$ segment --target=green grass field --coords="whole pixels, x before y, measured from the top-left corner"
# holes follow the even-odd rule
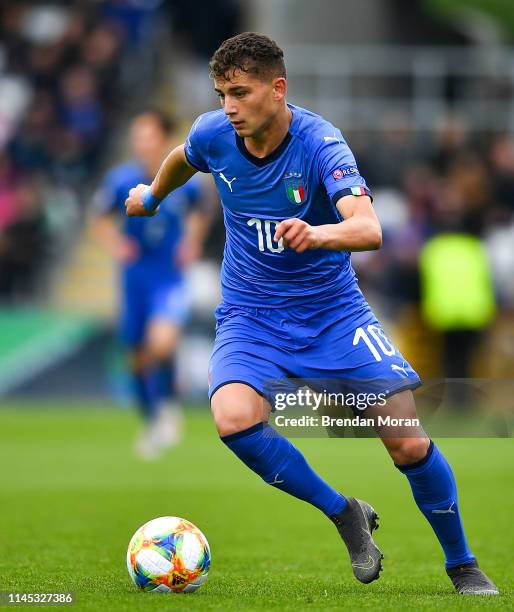
[[[438,440],[454,468],[460,488],[461,506],[470,542],[482,565],[502,590],[500,598],[465,598],[455,595],[444,572],[442,554],[427,524],[416,509],[406,479],[393,468],[378,440],[297,440],[314,468],[342,491],[371,502],[380,514],[381,524],[376,539],[386,555],[381,579],[366,587],[353,579],[346,552],[333,526],[318,511],[271,488],[251,473],[220,443],[206,411],[190,411],[184,443],[156,463],[142,463],[132,456],[132,443],[138,426],[135,417],[127,412],[86,406],[69,411],[47,407],[10,405],[0,411],[0,459],[2,472],[0,494],[0,591],[35,592],[74,592],[77,600],[72,610],[250,610],[421,609],[466,610],[478,608],[514,608],[512,571],[514,566],[513,487],[514,444],[512,439]],[[125,567],[126,547],[133,532],[145,521],[163,515],[180,515],[196,523],[208,538],[213,555],[210,576],[200,590],[190,595],[154,595],[134,590]]]

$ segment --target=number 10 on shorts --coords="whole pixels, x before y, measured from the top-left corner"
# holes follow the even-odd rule
[[[362,340],[366,345],[377,362],[382,361],[382,356],[378,349],[386,356],[390,356],[394,355],[396,351],[394,346],[390,340],[387,337],[382,329],[373,324],[369,324],[365,329],[362,327],[358,327],[355,332],[353,340],[353,346],[355,346]]]

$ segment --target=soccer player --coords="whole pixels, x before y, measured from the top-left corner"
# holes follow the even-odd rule
[[[124,203],[130,188],[136,183],[149,181],[155,174],[176,136],[173,120],[160,110],[148,110],[138,114],[132,121],[129,132],[130,144],[134,159],[109,171],[95,197],[95,206],[98,214],[95,220],[95,233],[107,250],[121,265],[121,337],[128,350],[134,390],[146,426],[136,442],[136,450],[143,458],[153,459],[165,448],[179,441],[181,425],[180,412],[176,397],[174,374],[174,357],[189,308],[184,279],[184,267],[199,256],[207,219],[201,209],[202,189],[196,177],[165,199],[161,205],[162,213],[149,223],[142,219],[125,217]]]
[[[286,73],[282,50],[270,38],[258,33],[243,33],[225,41],[214,54],[209,67],[222,108],[202,115],[194,123],[185,144],[175,148],[164,161],[151,185],[139,184],[131,190],[125,206],[129,216],[153,216],[164,198],[198,171],[212,173],[222,200],[227,236],[222,272],[223,301],[217,310],[216,338],[210,366],[210,399],[216,427],[224,444],[268,483],[319,508],[334,523],[348,550],[354,574],[364,584],[379,578],[382,554],[371,536],[377,525],[377,515],[368,503],[341,494],[314,472],[298,449],[267,424],[266,380],[286,378],[382,381],[387,403],[379,413],[397,418],[417,418],[412,389],[420,384],[418,375],[388,339],[360,291],[350,261],[350,251],[377,249],[381,246],[381,229],[372,206],[370,192],[340,131],[318,115],[286,102]],[[497,588],[480,569],[464,535],[453,472],[442,453],[418,425],[406,430],[383,425],[376,428],[392,460],[411,485],[415,501],[435,532],[446,557],[446,571],[459,594],[498,594]],[[374,411],[368,404],[366,416]]]

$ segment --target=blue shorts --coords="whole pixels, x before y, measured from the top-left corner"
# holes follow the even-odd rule
[[[120,332],[122,341],[127,345],[133,347],[139,346],[143,342],[147,325],[152,320],[164,320],[181,327],[185,324],[189,315],[189,299],[184,281],[170,283],[158,284],[152,287],[138,287],[134,284],[125,287],[122,292],[121,314],[120,321]]]
[[[288,308],[263,309],[221,304],[216,309],[216,337],[209,369],[209,398],[223,385],[233,382],[245,383],[271,401],[269,390],[271,380],[291,378],[323,381],[330,391],[343,389],[355,392],[383,393],[386,397],[407,388],[414,389],[421,384],[419,376],[389,340],[367,303],[349,315],[342,305],[336,301],[322,306],[310,304]]]

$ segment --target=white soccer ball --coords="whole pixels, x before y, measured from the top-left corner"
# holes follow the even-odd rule
[[[192,523],[182,518],[166,516],[154,519],[146,523],[136,531],[129,543],[127,554],[127,566],[130,577],[136,586],[143,591],[158,592],[189,593],[196,590],[206,579],[210,565],[210,550],[207,540],[201,531]]]

